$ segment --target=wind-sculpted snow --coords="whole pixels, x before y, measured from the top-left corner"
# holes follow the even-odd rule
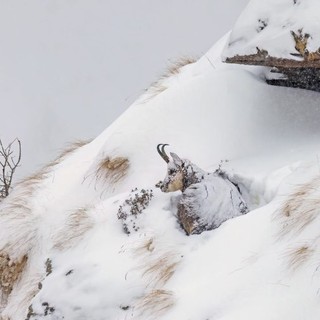
[[[230,57],[237,55],[249,55],[257,53],[257,47],[260,52],[266,51],[268,55],[273,57],[300,60],[304,57],[304,52],[301,56],[301,48],[297,48],[294,35],[301,38],[301,43],[306,40],[306,45],[305,49],[310,53],[314,53],[314,59],[319,60],[320,56],[319,48],[320,48],[319,24],[320,4],[318,0],[268,0],[264,1],[256,0],[251,0],[236,22],[231,34],[229,44],[224,53],[225,56]]]
[[[184,67],[175,75],[167,89],[148,101],[140,100],[129,108],[121,117],[93,141],[66,154],[62,159],[16,187],[12,194],[0,206],[0,255],[3,267],[14,276],[1,278],[1,320],[120,319],[158,320],[187,319],[291,319],[317,319],[320,313],[319,292],[320,284],[319,263],[320,259],[319,240],[320,221],[318,213],[319,165],[318,157],[320,130],[320,96],[315,93],[294,89],[272,87],[261,81],[260,70],[221,65],[220,56],[226,37],[197,62]],[[221,160],[229,159],[221,168],[236,179],[247,191],[246,198],[252,204],[250,213],[224,222],[219,228],[196,235],[186,236],[176,218],[177,200],[182,193],[165,194],[155,188],[155,183],[163,177],[166,167],[155,150],[157,144],[165,141],[174,147],[175,152],[211,173],[217,169]],[[148,190],[151,195],[135,216],[125,204],[134,205],[134,193],[130,190]],[[119,211],[130,215],[130,234],[126,233]],[[13,279],[8,293],[3,284],[7,279]]]

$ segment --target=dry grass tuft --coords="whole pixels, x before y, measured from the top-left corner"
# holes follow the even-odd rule
[[[65,224],[64,228],[62,229],[54,236],[53,241],[54,245],[52,246],[56,249],[61,250],[69,249],[78,243],[84,236],[94,225],[94,223],[88,214],[88,208],[80,208],[69,215]]]
[[[153,83],[151,85],[146,91],[146,98],[141,103],[145,103],[151,100],[158,95],[168,89],[168,86],[164,83],[166,79],[170,78],[170,77],[178,75],[180,72],[182,67],[196,62],[197,60],[193,58],[189,57],[181,57],[176,61],[169,66],[166,72],[162,75],[161,75],[159,79]]]
[[[62,162],[60,161],[66,158],[66,157],[78,149],[86,145],[92,141],[90,140],[78,140],[69,144],[60,154],[55,160],[54,162],[58,162],[56,163]]]
[[[282,229],[279,236],[283,236],[293,232],[300,233],[317,218],[319,214],[320,202],[320,198],[317,192],[320,186],[320,182],[319,178],[317,178],[309,182],[298,187],[287,199],[280,208],[277,214],[277,218],[280,218],[282,223]]]
[[[142,243],[143,244],[135,249],[135,253],[140,254],[144,254],[146,252],[153,252],[155,248],[154,244],[154,240],[155,239],[151,238],[149,239]]]
[[[179,262],[176,258],[174,254],[166,253],[161,256],[150,262],[148,264],[143,273],[143,277],[148,277],[149,282],[149,286],[155,287],[159,286],[163,286],[170,280],[174,273]]]
[[[96,176],[97,180],[103,179],[108,181],[112,184],[114,184],[118,182],[124,178],[126,176],[129,169],[130,164],[128,159],[124,157],[118,157],[112,158],[108,157],[102,160],[101,160],[99,164],[98,163],[98,168],[96,172]]]
[[[19,279],[23,271],[28,259],[26,255],[22,257],[19,261],[12,261],[7,253],[0,253],[0,287],[3,293],[7,296],[11,293],[12,290],[14,285]]]
[[[89,140],[85,141],[79,140],[69,144],[60,154],[56,159],[50,162],[41,169],[36,172],[33,174],[21,180],[17,185],[17,186],[21,187],[26,188],[30,191],[34,191],[35,188],[36,190],[37,185],[45,179],[52,169],[54,167],[57,165],[69,155],[73,152],[87,144],[91,142]]]
[[[167,71],[166,76],[168,77],[172,75],[176,75],[180,73],[181,68],[187,65],[195,63],[197,60],[197,59],[190,57],[180,57],[180,58],[170,65]]]
[[[159,251],[158,244],[154,238],[150,237],[137,246],[134,253],[141,257],[141,264],[140,268],[142,271],[142,277],[145,281],[145,287],[147,290],[143,297],[139,299],[135,305],[135,307],[138,311],[137,318],[143,316],[148,319],[157,319],[174,305],[174,296],[173,292],[166,290],[164,287],[172,277],[176,271],[177,267],[182,259],[182,255],[174,251]],[[165,244],[165,248],[167,249],[169,245]]]
[[[140,312],[140,315],[147,315],[149,319],[157,319],[164,313],[174,305],[174,297],[172,292],[167,290],[157,289],[158,290],[153,290],[149,292],[143,297],[139,300],[137,307]]]
[[[308,261],[308,260],[312,255],[314,253],[314,249],[311,248],[307,245],[302,245],[302,246],[295,248],[293,248],[289,249],[286,255],[288,256],[288,264],[290,269],[295,270],[296,270]]]

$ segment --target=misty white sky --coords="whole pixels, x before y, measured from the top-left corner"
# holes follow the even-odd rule
[[[6,143],[17,137],[22,140],[23,148],[22,165],[19,170],[19,176],[28,174],[54,157],[65,144],[76,139],[94,138],[127,108],[166,68],[168,64],[181,56],[200,57],[224,34],[230,29],[248,0],[73,0],[22,0],[12,1],[0,0],[0,105],[1,111],[0,138]]]

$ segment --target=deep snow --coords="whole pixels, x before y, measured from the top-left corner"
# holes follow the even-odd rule
[[[307,48],[309,52],[315,52],[320,48],[319,21],[318,13],[320,8],[320,2],[316,0],[268,0],[264,1],[256,0],[251,0],[239,17],[232,31],[229,44],[223,56],[231,57],[235,55],[247,55],[257,53],[257,47],[261,50],[267,50],[270,56],[290,59],[301,60],[301,58],[292,54],[297,54],[294,40],[291,34],[292,31],[298,34],[300,29],[303,34],[307,34],[310,36],[308,40]]]
[[[204,320],[223,319],[317,319],[320,311],[319,294],[319,220],[316,215],[318,204],[318,179],[306,189],[309,193],[296,195],[302,205],[291,209],[296,214],[309,212],[314,219],[300,230],[296,224],[304,218],[285,217],[283,204],[297,187],[318,177],[320,170],[318,153],[320,132],[320,97],[317,93],[295,89],[267,86],[260,76],[264,69],[224,65],[221,61],[221,53],[229,39],[227,35],[196,63],[183,67],[180,72],[161,82],[168,88],[156,96],[147,93],[92,142],[68,154],[58,163],[46,169],[40,178],[21,183],[1,205],[0,251],[9,253],[12,261],[28,254],[27,266],[1,314],[4,319],[18,320],[27,319],[190,319]],[[223,168],[238,178],[248,190],[253,210],[246,215],[228,221],[215,230],[187,237],[178,225],[175,215],[175,194],[163,194],[153,186],[165,176],[166,165],[156,152],[157,143],[169,143],[173,151],[207,170],[215,171],[221,160],[229,159]],[[147,207],[136,219],[139,230],[128,235],[124,232],[122,222],[117,218],[119,207],[135,194],[134,188],[153,189],[154,196]],[[129,159],[130,166],[122,179],[112,182],[110,177],[95,178],[99,163],[106,158],[124,157]],[[52,268],[45,267],[46,260]],[[19,200],[23,205],[14,206]]]

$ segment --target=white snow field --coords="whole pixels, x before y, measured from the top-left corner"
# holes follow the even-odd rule
[[[318,51],[320,44],[320,29],[319,18],[320,2],[317,0],[269,0],[265,1],[255,0],[251,0],[238,19],[232,31],[230,39],[230,43],[224,54],[227,58],[236,55],[247,55],[257,53],[257,47],[261,50],[267,50],[270,56],[278,58],[286,58],[290,59],[301,60],[301,58],[291,54],[297,53],[295,49],[295,42],[291,34],[291,30],[298,34],[300,29],[302,34],[309,34],[307,46],[308,52],[314,52]]]
[[[196,63],[186,65],[158,84],[129,108],[122,116],[93,141],[68,152],[37,174],[21,182],[1,204],[0,221],[1,320],[45,319],[138,320],[222,320],[320,319],[320,221],[318,213],[320,205],[320,162],[318,152],[320,145],[320,95],[314,92],[266,85],[262,78],[263,68],[228,65],[221,63],[221,54],[229,39],[228,34]],[[172,151],[209,171],[216,170],[221,160],[230,160],[222,166],[228,173],[236,175],[248,191],[250,212],[246,215],[229,220],[216,229],[198,235],[186,236],[177,222],[175,200],[179,193],[163,193],[154,185],[166,175],[166,165],[155,150],[158,143],[169,143]],[[138,197],[137,216],[130,214],[130,207],[135,201],[135,193]]]

